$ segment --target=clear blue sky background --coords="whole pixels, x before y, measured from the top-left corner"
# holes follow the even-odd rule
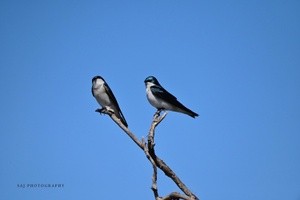
[[[16,1],[1,0],[0,5],[0,75],[1,102],[0,151],[0,199],[10,200],[21,199],[42,200],[65,199],[154,199],[150,189],[152,169],[142,151],[106,116],[101,116],[94,111],[98,106],[90,91],[92,76],[102,75],[111,87],[129,124],[129,128],[140,138],[146,137],[155,109],[146,101],[144,79],[149,75],[155,75],[163,86],[187,106],[201,115],[196,120],[182,114],[170,113],[157,129],[156,144],[157,154],[164,159],[193,192],[202,199],[209,200],[229,199],[233,200],[300,199],[300,21],[300,1],[206,1],[186,0],[84,1]],[[160,195],[165,195],[173,191],[178,191],[176,186],[160,172],[158,183]],[[64,188],[18,188],[17,184],[64,184]]]

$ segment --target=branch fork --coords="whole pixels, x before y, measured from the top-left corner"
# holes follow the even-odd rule
[[[198,200],[198,197],[189,190],[185,185],[179,178],[165,162],[157,156],[154,149],[155,145],[154,139],[155,137],[155,129],[169,113],[165,112],[160,116],[162,110],[157,110],[154,115],[147,138],[147,142],[143,139],[139,140],[127,127],[122,124],[121,120],[117,118],[113,110],[109,109],[107,107],[99,109],[95,110],[101,114],[108,114],[111,118],[144,152],[147,158],[150,162],[152,166],[153,170],[151,190],[152,190],[155,198],[155,200],[181,200],[179,199],[188,200]],[[177,192],[173,192],[169,194],[164,197],[160,197],[158,192],[157,179],[157,167],[164,172],[166,176],[173,180],[173,181],[184,194],[181,194]]]

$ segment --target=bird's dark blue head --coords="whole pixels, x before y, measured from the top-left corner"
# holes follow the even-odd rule
[[[160,85],[157,79],[153,76],[148,76],[144,81],[145,84],[150,83],[152,83],[156,85]]]
[[[92,80],[92,84],[95,80],[99,79],[102,79],[104,82],[104,79],[100,76],[94,76]]]

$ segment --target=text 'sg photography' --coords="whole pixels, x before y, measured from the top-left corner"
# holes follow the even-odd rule
[[[34,188],[32,189],[37,188],[64,188],[64,184],[17,184],[17,187],[20,188]]]

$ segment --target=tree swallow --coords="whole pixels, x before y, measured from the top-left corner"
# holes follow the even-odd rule
[[[102,107],[100,110],[101,113],[101,110],[105,109],[109,111],[113,111],[114,113],[121,121],[127,128],[128,126],[128,125],[121,110],[115,97],[112,91],[108,85],[105,81],[101,76],[94,76],[92,80],[92,86],[91,90],[93,95],[97,101]]]
[[[151,105],[158,109],[158,111],[161,110],[169,110],[183,113],[188,115],[194,118],[199,115],[196,113],[192,111],[179,102],[176,97],[171,94],[161,86],[157,79],[153,76],[149,76],[144,80],[146,88],[146,92],[147,98]]]

